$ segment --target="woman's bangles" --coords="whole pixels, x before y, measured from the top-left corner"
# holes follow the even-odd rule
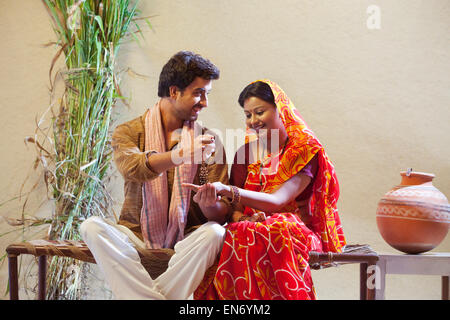
[[[241,198],[239,190],[240,189],[235,186],[230,186],[231,188],[232,199],[231,200],[231,204],[235,204],[239,203]]]
[[[238,222],[246,221],[249,220],[250,217],[246,215],[243,214],[243,215],[239,217]]]

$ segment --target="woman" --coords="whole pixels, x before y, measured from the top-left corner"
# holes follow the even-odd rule
[[[246,143],[236,154],[231,173],[232,187],[217,182],[196,188],[196,200],[204,197],[215,201],[216,196],[226,196],[233,200],[234,211],[227,229],[225,241],[218,264],[208,272],[195,294],[196,299],[316,299],[308,263],[309,251],[340,252],[345,243],[344,237],[336,206],[339,194],[338,182],[333,167],[320,143],[305,123],[289,99],[278,85],[268,80],[261,80],[250,84],[240,93],[239,102],[245,111],[247,130]]]

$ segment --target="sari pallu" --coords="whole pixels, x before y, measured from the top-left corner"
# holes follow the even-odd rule
[[[301,220],[299,209],[295,201],[288,204],[281,212],[272,214],[263,222],[242,222],[230,223],[227,227],[226,237],[219,262],[208,271],[203,281],[194,294],[195,299],[316,299],[308,263],[310,250],[340,252],[345,243],[345,239],[336,207],[339,192],[339,188],[333,167],[320,143],[304,122],[293,105],[281,89],[275,84],[267,80],[262,80],[270,85],[275,97],[275,102],[289,137],[285,150],[249,165],[247,177],[244,188],[248,190],[271,193],[296,174],[317,154],[319,167],[314,180],[313,191],[309,201],[311,216],[307,227]],[[246,207],[243,214],[250,215],[259,210]],[[248,136],[246,140],[251,141],[252,137]]]

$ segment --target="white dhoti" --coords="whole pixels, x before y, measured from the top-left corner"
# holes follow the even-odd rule
[[[175,253],[170,259],[167,270],[156,279],[152,279],[142,264],[138,253],[135,247],[145,248],[145,243],[135,236],[133,232],[124,226],[111,223],[99,217],[90,217],[82,223],[80,229],[81,235],[92,253],[100,269],[103,273],[116,299],[165,299],[178,300],[190,298],[195,290],[201,282],[207,269],[212,266],[223,245],[225,228],[215,222],[207,222],[176,244],[174,248]]]

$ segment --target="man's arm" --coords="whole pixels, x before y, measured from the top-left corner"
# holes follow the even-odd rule
[[[170,151],[161,153],[148,153],[147,156],[147,164],[150,169],[156,173],[159,174],[168,170],[182,163],[175,163],[173,160],[177,158],[176,152],[180,152],[176,149]]]
[[[213,139],[211,135],[199,135],[193,142],[192,146],[189,144],[185,146],[183,145],[170,151],[161,153],[153,153],[147,154],[147,163],[150,168],[155,172],[159,174],[168,170],[185,162],[189,162],[193,163],[196,159],[201,159],[203,150],[207,147],[214,149],[215,144]]]
[[[156,178],[160,174],[153,171],[147,164],[147,152],[140,151],[139,140],[142,139],[144,134],[140,119],[134,120],[118,126],[114,131],[112,137],[112,144],[114,160],[118,170],[124,178],[125,180],[143,183],[142,182]]]
[[[114,131],[112,137],[112,146],[114,153],[114,160],[119,171],[123,175],[124,179],[141,183],[158,177],[161,173],[179,165],[188,158],[193,158],[195,152],[201,152],[203,146],[211,143],[211,136],[202,136],[194,142],[194,148],[186,148],[176,149],[168,152],[160,153],[153,151],[141,151],[139,144],[140,140],[143,141],[144,137],[144,129],[140,118],[118,126]]]
[[[193,200],[197,202],[204,216],[210,221],[215,221],[222,224],[228,221],[232,213],[232,207],[227,198],[224,197],[219,200],[212,194],[212,190],[210,190],[209,194],[194,194]],[[216,150],[213,154],[211,160],[213,160],[212,164],[207,165],[207,181],[212,182],[219,182],[226,185],[229,185],[228,167],[225,150],[222,143],[217,135],[215,138],[216,146]]]

